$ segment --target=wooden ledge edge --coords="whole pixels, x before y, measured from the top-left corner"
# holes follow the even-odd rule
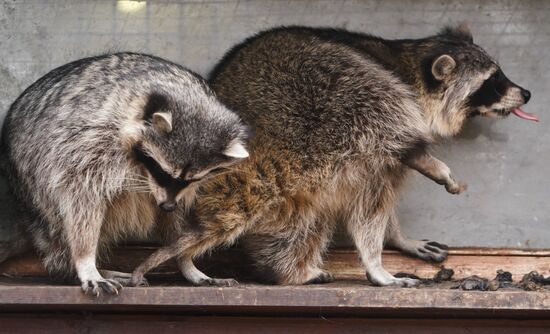
[[[404,272],[414,274],[423,278],[431,278],[441,267],[452,268],[455,272],[454,279],[461,279],[472,275],[476,275],[490,279],[494,278],[498,269],[512,272],[514,280],[521,280],[522,276],[532,271],[537,271],[545,276],[550,274],[550,250],[537,250],[490,248],[455,248],[449,250],[449,255],[446,261],[438,264],[426,262],[417,258],[412,258],[394,250],[383,251],[383,266],[391,273]],[[232,277],[245,281],[250,280],[255,281],[251,277],[254,270],[250,263],[245,261],[246,255],[239,249],[232,249],[221,252],[217,252],[212,256],[198,261],[197,266],[212,276],[225,277]],[[355,250],[345,249],[333,249],[328,252],[325,262],[326,269],[330,271],[339,279],[354,280],[360,280],[365,279],[364,269]],[[130,272],[142,262],[157,247],[145,246],[131,246],[114,249],[113,254],[102,268]],[[33,254],[26,254],[0,264],[0,274],[10,277],[44,277],[46,274],[39,259]],[[179,271],[173,261],[168,261],[155,270],[153,274],[158,275],[173,275]]]
[[[161,312],[165,311],[202,312],[278,314],[337,314],[344,315],[354,313],[374,314],[378,312],[390,315],[403,314],[422,314],[427,317],[444,314],[456,317],[465,314],[477,316],[522,316],[526,314],[549,317],[550,313],[550,300],[548,293],[515,291],[481,292],[470,292],[454,290],[432,289],[381,288],[346,282],[338,282],[320,286],[270,286],[248,285],[222,288],[214,287],[164,287],[130,288],[123,289],[119,295],[113,296],[104,295],[97,297],[83,295],[79,287],[71,286],[0,286],[0,311],[70,311],[85,310],[106,312],[135,311],[145,310]]]

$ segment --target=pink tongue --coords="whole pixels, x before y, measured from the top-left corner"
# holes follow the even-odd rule
[[[525,112],[518,108],[514,108],[510,111],[514,114],[520,118],[527,120],[530,120],[538,122],[539,120],[539,119],[536,115]]]

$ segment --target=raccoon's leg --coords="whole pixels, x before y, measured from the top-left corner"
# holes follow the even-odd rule
[[[222,279],[212,278],[208,276],[201,271],[194,265],[193,260],[189,257],[183,256],[179,256],[177,259],[178,266],[182,274],[188,281],[194,285],[201,286],[231,286],[238,285],[238,282],[234,279]]]
[[[251,235],[245,242],[246,249],[255,262],[261,274],[265,273],[264,277],[267,282],[286,285],[303,284],[317,284],[333,282],[335,277],[328,271],[321,269],[323,260],[322,255],[330,242],[330,228],[324,224],[314,226],[297,224],[292,225],[294,229],[274,235]]]
[[[355,243],[360,255],[362,261],[366,268],[366,277],[375,285],[381,286],[394,285],[404,287],[410,287],[418,285],[421,281],[408,278],[396,278],[388,272],[382,267],[382,253],[385,234],[390,214],[384,211],[367,214],[361,204],[356,204],[353,208],[347,220],[347,228]],[[360,202],[367,203],[365,200]]]
[[[390,215],[386,232],[386,244],[407,254],[418,257],[426,261],[430,261],[438,263],[443,261],[447,258],[448,252],[448,247],[445,245],[434,241],[410,239],[403,235],[400,229],[399,222],[394,209]]]
[[[201,286],[231,286],[239,283],[233,279],[223,279],[211,278],[198,269],[193,262],[192,258],[188,256],[177,256],[176,261],[179,269],[185,279],[194,285]],[[173,237],[187,233],[182,229],[185,229],[184,225],[180,222],[175,222],[171,220],[161,221],[160,222],[157,227],[165,243],[169,245],[177,242],[177,238]]]
[[[141,282],[145,274],[152,269],[171,258],[178,256],[183,259],[193,259],[218,246],[225,245],[230,245],[244,232],[243,220],[239,220],[225,223],[219,222],[201,225],[201,231],[190,231],[184,234],[178,239],[170,245],[160,248],[152,254],[133,271],[131,284],[134,286]],[[183,275],[191,273],[191,282],[199,270],[193,264],[194,269],[189,265],[193,262],[185,261],[181,263]]]
[[[100,292],[100,288],[110,294],[118,294],[118,290],[122,288],[121,284],[115,280],[103,278],[96,267],[96,257],[100,231],[104,215],[104,211],[101,206],[95,205],[93,201],[89,201],[85,203],[73,203],[68,215],[63,219],[67,222],[64,223],[66,239],[70,250],[71,257],[75,267],[77,276],[81,283],[82,290],[86,293],[92,293],[98,296]]]
[[[443,162],[437,159],[428,153],[427,153],[425,149],[419,149],[414,151],[403,159],[403,163],[411,168],[416,170],[425,176],[433,180],[437,183],[445,186],[446,190],[450,193],[455,194],[459,194],[465,191],[467,186],[463,183],[455,181],[451,175],[450,168]]]
[[[48,274],[56,278],[67,280],[74,280],[75,276],[74,268],[71,260],[70,251],[65,238],[62,228],[61,219],[58,217],[36,217],[29,225],[28,229],[34,245]]]

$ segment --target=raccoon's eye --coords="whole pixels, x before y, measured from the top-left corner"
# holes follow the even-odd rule
[[[505,95],[507,87],[506,86],[506,79],[502,71],[499,70],[493,74],[490,78],[492,80],[491,83],[493,85],[494,91],[498,96],[501,96]]]

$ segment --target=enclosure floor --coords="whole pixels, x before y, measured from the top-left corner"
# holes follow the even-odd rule
[[[123,288],[117,296],[103,295],[96,297],[84,295],[77,284],[63,284],[48,278],[37,256],[31,253],[0,264],[0,312],[47,312],[138,313],[241,316],[336,317],[454,318],[550,319],[550,290],[526,291],[515,288],[502,288],[496,291],[465,291],[451,288],[464,278],[476,275],[493,281],[497,270],[509,271],[513,278],[514,284],[518,284],[525,274],[535,270],[547,277],[550,266],[550,250],[464,248],[450,250],[448,259],[442,264],[433,264],[392,251],[385,251],[383,255],[384,266],[392,273],[405,272],[425,279],[433,277],[443,266],[454,270],[453,281],[415,288],[376,287],[369,284],[355,250],[335,249],[328,253],[324,266],[336,276],[336,282],[328,284],[297,286],[277,286],[246,283],[256,282],[250,274],[255,272],[240,249],[231,249],[196,262],[199,268],[214,277],[235,277],[242,283],[233,287],[192,287],[184,280],[173,261],[169,261],[148,275],[150,287]],[[154,247],[134,246],[116,249],[105,268],[126,272],[130,272],[157,248]]]

